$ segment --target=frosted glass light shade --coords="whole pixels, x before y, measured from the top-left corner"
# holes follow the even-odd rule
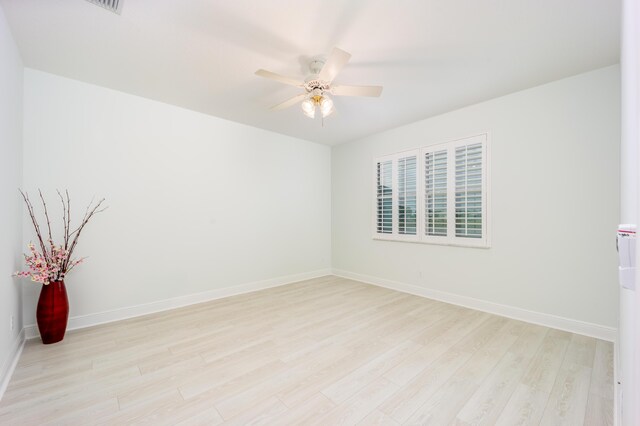
[[[305,115],[311,118],[314,118],[315,114],[315,105],[313,101],[311,99],[307,98],[301,103],[301,107]]]
[[[329,115],[334,111],[334,107],[333,102],[329,97],[325,96],[320,102],[320,109],[323,117],[325,117]]]

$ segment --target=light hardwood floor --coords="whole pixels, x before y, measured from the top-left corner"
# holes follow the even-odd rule
[[[613,351],[611,343],[330,276],[69,333],[62,343],[46,346],[36,340],[28,341],[0,407],[0,424],[172,424],[374,425],[424,424],[429,425],[522,425],[526,424],[609,425],[613,423]]]

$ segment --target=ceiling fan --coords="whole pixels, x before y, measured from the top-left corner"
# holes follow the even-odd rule
[[[356,96],[379,97],[383,88],[379,86],[334,85],[333,80],[350,59],[351,55],[335,46],[327,59],[319,57],[312,59],[309,65],[310,75],[303,81],[261,69],[257,70],[255,74],[259,76],[304,89],[304,92],[272,107],[271,110],[279,110],[287,108],[301,102],[302,110],[307,117],[314,118],[318,107],[323,118],[335,111],[333,102],[329,95],[342,96]]]

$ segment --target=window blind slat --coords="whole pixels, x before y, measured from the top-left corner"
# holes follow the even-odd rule
[[[398,233],[406,235],[416,235],[417,231],[416,212],[417,214],[417,159],[416,155],[399,158],[398,162]]]
[[[482,154],[482,143],[475,144],[457,147],[455,151],[455,199],[456,203],[455,208],[455,214],[456,220],[455,227],[456,237],[469,238],[482,238]]]
[[[392,234],[392,214],[393,202],[392,197],[393,193],[392,186],[392,164],[391,160],[376,163],[377,191],[377,208],[376,229],[377,233]]]
[[[425,227],[424,231],[425,235],[438,236],[447,236],[447,150],[441,150],[441,151],[425,153],[424,157],[425,185],[425,209],[424,213],[425,219]]]

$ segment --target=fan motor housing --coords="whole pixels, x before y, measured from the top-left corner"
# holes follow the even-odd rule
[[[326,81],[318,79],[310,79],[312,80],[307,80],[304,85],[304,87],[307,92],[311,92],[317,89],[321,90],[322,92],[327,91],[330,89],[330,83]]]

